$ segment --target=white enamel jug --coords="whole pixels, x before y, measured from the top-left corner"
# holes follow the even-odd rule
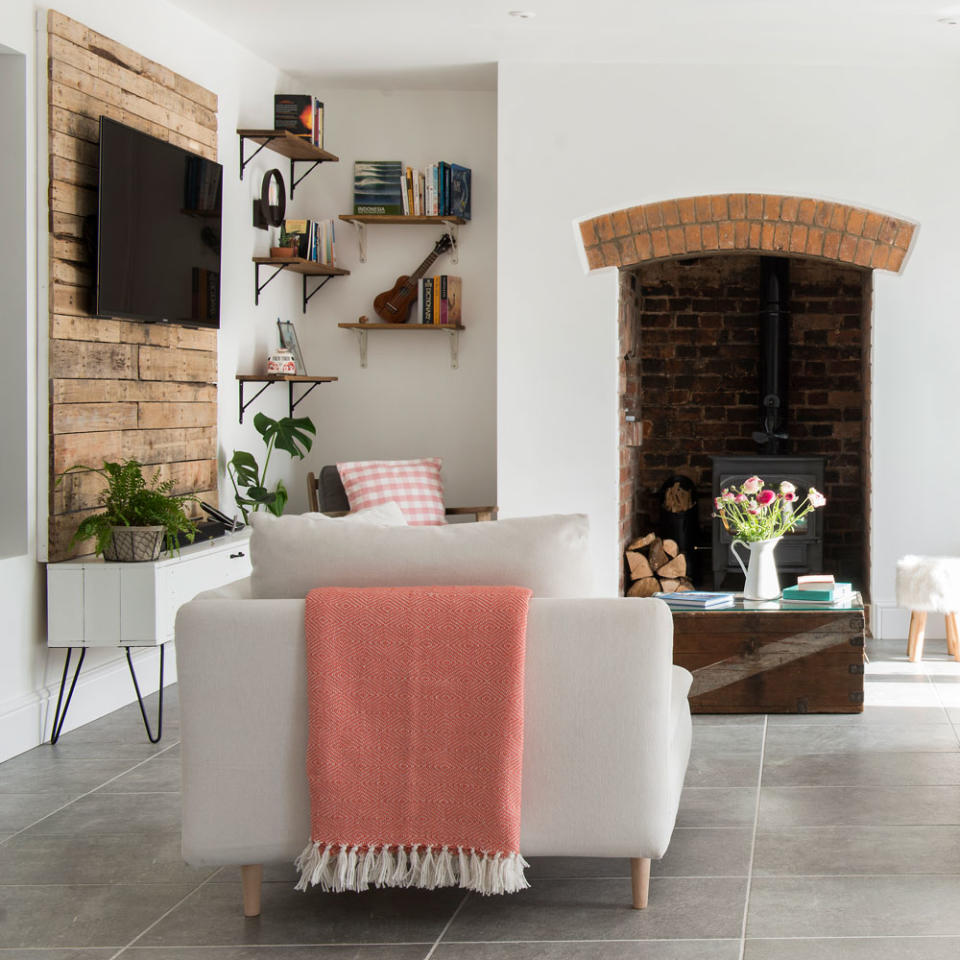
[[[778,599],[781,593],[775,558],[775,548],[782,538],[778,537],[765,540],[752,542],[733,540],[730,545],[731,551],[742,569],[746,579],[744,590],[744,598],[748,600],[771,600]],[[747,547],[749,551],[748,563],[746,566],[736,549],[738,545]]]

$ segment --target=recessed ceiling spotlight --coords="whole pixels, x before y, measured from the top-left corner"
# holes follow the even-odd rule
[[[536,15],[535,11],[523,10],[510,10],[508,15],[515,18],[525,20],[533,19]]]

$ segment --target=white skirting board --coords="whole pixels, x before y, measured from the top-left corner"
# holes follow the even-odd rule
[[[0,704],[0,762],[48,741],[53,722],[66,650],[50,650],[49,670],[52,680],[31,694]],[[96,664],[88,653],[78,680],[63,729],[64,734],[137,700],[124,651],[119,648],[108,661]],[[159,678],[159,648],[133,649],[132,655],[141,691],[145,697],[157,691]],[[164,686],[175,683],[177,676],[173,642],[167,644],[164,667]],[[72,656],[65,698],[80,652],[76,648]],[[147,741],[139,716],[133,720]],[[147,710],[153,725],[155,714]],[[99,648],[93,653],[98,653],[106,648]]]
[[[905,641],[909,631],[910,611],[897,606],[893,600],[884,602],[877,602],[873,604],[873,633],[875,637],[885,639],[901,639]],[[945,639],[946,635],[944,618],[943,614],[929,613],[925,630],[927,639]]]

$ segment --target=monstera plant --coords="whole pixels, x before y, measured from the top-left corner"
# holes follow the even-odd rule
[[[240,450],[235,451],[226,466],[235,491],[235,498],[246,522],[250,512],[257,512],[262,506],[276,516],[281,516],[288,499],[288,492],[279,478],[271,490],[267,484],[267,473],[274,450],[286,451],[291,457],[302,459],[311,448],[316,429],[311,419],[286,417],[276,420],[258,412],[254,418],[254,426],[266,445],[266,455],[262,470],[253,454]]]

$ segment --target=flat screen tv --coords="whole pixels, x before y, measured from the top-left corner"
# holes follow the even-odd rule
[[[100,117],[98,224],[97,229],[97,313],[101,316],[219,328],[222,165],[104,117]]]

